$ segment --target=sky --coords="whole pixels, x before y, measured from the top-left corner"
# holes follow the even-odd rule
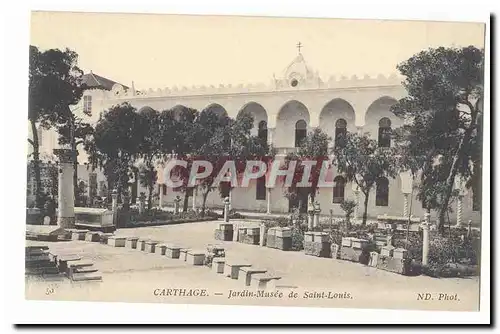
[[[57,48],[69,48],[79,53],[79,66],[86,72],[90,71],[128,86],[134,81],[136,89],[161,88],[176,86],[209,85],[269,82],[275,73],[277,78],[298,53],[296,45],[299,41],[303,46],[301,51],[309,66],[325,80],[331,76],[372,75],[397,73],[396,65],[423,49],[440,46],[469,46],[484,47],[484,24],[478,23],[369,20],[211,16],[53,12],[33,12],[31,18],[31,30],[30,43],[42,49]]]

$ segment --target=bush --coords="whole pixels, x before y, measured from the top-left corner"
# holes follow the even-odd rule
[[[297,251],[303,250],[304,248],[304,231],[301,229],[293,226],[291,235],[292,237],[292,250]]]

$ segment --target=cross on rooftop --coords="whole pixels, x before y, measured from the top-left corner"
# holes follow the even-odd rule
[[[303,46],[300,41],[299,41],[296,46],[297,46],[298,51],[300,54],[300,50]]]

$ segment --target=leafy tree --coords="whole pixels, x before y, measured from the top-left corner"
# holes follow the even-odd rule
[[[302,194],[309,196],[314,200],[317,192],[320,173],[323,162],[329,160],[328,153],[328,146],[331,138],[320,129],[316,128],[303,140],[297,152],[288,154],[285,158],[285,169],[287,169],[290,163],[294,161],[297,163],[291,187],[288,188],[285,196],[290,199],[297,198],[299,195],[299,188]],[[310,175],[308,180],[303,180],[311,182],[311,186],[301,186],[301,182],[304,176],[306,165],[312,163],[316,163],[310,167]]]
[[[102,167],[108,181],[108,189],[117,188],[119,199],[126,188],[128,181],[128,175],[131,165],[139,155],[143,136],[141,132],[141,122],[140,117],[135,108],[126,102],[122,104],[114,106],[104,113],[96,125],[94,135],[94,141],[85,141],[85,148],[89,155],[89,162],[95,167]]]
[[[152,164],[141,164],[139,168],[139,181],[142,186],[147,188],[148,192],[148,210],[151,210],[152,204],[153,190],[157,180],[157,172],[155,168]]]
[[[334,154],[333,163],[337,166],[338,172],[344,174],[348,181],[355,182],[365,197],[364,202],[364,210],[362,224],[366,226],[369,194],[372,188],[381,177],[394,178],[397,174],[397,161],[394,152],[391,148],[378,147],[377,141],[370,139],[366,134],[348,133],[345,134],[343,144],[334,146]]]
[[[30,45],[29,55],[30,59],[29,74],[29,82],[28,119],[31,127],[32,139],[27,139],[33,150],[33,163],[36,188],[36,206],[43,207],[40,170],[40,162],[38,128],[40,126],[47,129],[56,124],[60,124],[67,120],[71,112],[68,106],[76,104],[80,100],[85,88],[82,84],[82,80],[83,72],[78,68],[77,64],[78,56],[75,52],[68,49],[62,51],[58,49],[51,49],[42,52],[35,46]]]
[[[422,169],[422,181],[418,196],[430,205],[439,208],[439,231],[444,231],[445,216],[448,211],[456,176],[459,175],[467,181],[467,186],[480,183],[481,163],[481,142],[482,132],[480,124],[482,109],[484,62],[484,51],[471,46],[462,48],[447,48],[441,47],[420,52],[398,66],[399,70],[406,78],[403,84],[409,94],[392,107],[392,112],[411,121],[404,126],[397,137],[403,156],[413,156],[412,169]]]

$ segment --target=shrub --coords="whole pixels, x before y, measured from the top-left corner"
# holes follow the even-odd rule
[[[291,238],[292,236],[292,250],[297,251],[303,250],[304,248],[304,232],[305,231],[300,228],[296,227],[292,227]]]

